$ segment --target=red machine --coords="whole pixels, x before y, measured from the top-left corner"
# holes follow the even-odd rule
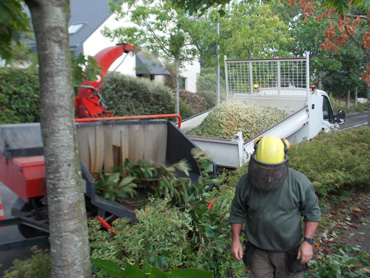
[[[75,97],[75,111],[76,115],[80,118],[89,117],[103,117],[107,115],[112,117],[112,112],[106,110],[106,107],[103,100],[101,96],[101,85],[109,69],[113,62],[125,53],[133,52],[136,53],[140,51],[140,49],[130,44],[118,44],[118,45],[104,49],[93,57],[101,68],[101,74],[97,81],[85,81],[80,87],[78,91],[78,97]]]

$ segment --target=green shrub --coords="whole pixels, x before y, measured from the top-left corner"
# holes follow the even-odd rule
[[[159,84],[144,78],[137,78],[115,73],[104,84],[102,88],[102,96],[106,103],[108,110],[112,111],[115,116],[134,115],[140,115],[163,114],[174,113],[174,99],[173,95],[168,88]]]
[[[215,92],[209,91],[198,91],[196,94],[202,97],[206,100],[207,106],[206,108],[207,110],[212,108],[216,106],[217,100],[217,96]]]
[[[180,95],[180,99],[184,101],[191,109],[195,111],[195,113],[200,113],[206,110],[207,109],[207,105],[206,100],[202,97],[194,93],[185,90],[181,90],[179,91]]]
[[[16,123],[37,122],[40,120],[39,111],[39,89],[38,74],[36,71],[25,69],[4,68],[0,70],[0,124],[11,123]]]
[[[180,98],[179,107],[180,111],[180,115],[182,119],[186,119],[196,114],[196,112],[182,100]]]
[[[197,92],[206,91],[210,91],[214,93],[215,94],[215,98],[216,100],[217,86],[217,77],[216,73],[204,73],[206,74],[201,73],[201,74],[197,80],[196,86],[197,90]],[[226,83],[225,81],[222,77],[220,80],[220,102],[226,100]]]
[[[5,270],[3,278],[27,278],[31,277],[36,278],[42,278],[51,277],[51,257],[48,249],[42,250],[36,247],[32,247],[33,254],[30,259],[24,260],[14,260],[11,267],[7,270]]]
[[[363,128],[326,133],[321,133],[310,142],[303,142],[297,145],[292,146],[288,153],[290,160],[290,167],[302,172],[310,179],[314,186],[317,194],[322,197],[326,197],[330,193],[339,193],[349,187],[353,189],[357,189],[370,186],[370,175],[369,171],[370,159],[370,127],[361,127]]]

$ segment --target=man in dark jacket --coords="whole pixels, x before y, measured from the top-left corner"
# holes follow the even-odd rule
[[[230,221],[232,232],[232,244],[231,251],[233,256],[238,260],[243,260],[250,267],[252,278],[264,278],[303,277],[303,271],[307,269],[307,262],[313,258],[314,237],[321,215],[316,196],[312,184],[303,174],[288,167],[288,159],[286,155],[289,145],[287,140],[274,137],[263,137],[255,140],[255,151],[249,163],[248,172],[241,177],[237,186],[230,213]],[[245,222],[246,237],[248,241],[245,252],[239,237]],[[301,223],[302,216],[304,223],[304,233],[302,236]]]

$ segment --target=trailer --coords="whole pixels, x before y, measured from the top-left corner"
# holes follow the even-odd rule
[[[309,85],[309,59],[308,54],[306,58],[271,59],[225,60],[227,100],[242,101],[256,105],[272,107],[287,111],[290,115],[278,123],[272,126],[244,143],[240,131],[232,139],[209,138],[194,136],[189,136],[190,139],[210,156],[218,167],[233,168],[239,167],[248,162],[254,151],[254,141],[256,137],[273,136],[287,139],[291,145],[312,139],[322,131],[339,130],[339,124],[344,121],[345,113],[341,110],[335,115],[327,93]],[[184,128],[188,130],[201,123],[201,118],[195,118],[184,122]]]

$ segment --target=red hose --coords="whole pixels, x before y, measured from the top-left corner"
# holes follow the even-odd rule
[[[99,216],[97,216],[97,218],[100,222],[103,227],[109,230],[115,234],[119,233],[117,232],[119,231],[114,230],[104,219]]]

